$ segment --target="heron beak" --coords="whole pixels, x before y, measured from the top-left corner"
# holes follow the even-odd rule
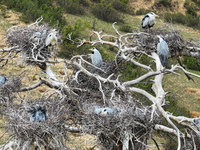
[[[155,17],[159,17],[159,16],[155,14]]]
[[[89,49],[91,51],[95,51],[93,49]]]

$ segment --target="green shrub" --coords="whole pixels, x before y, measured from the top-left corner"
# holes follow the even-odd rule
[[[79,0],[79,3],[83,5],[84,6],[88,7],[89,5],[89,4],[88,0]]]
[[[112,4],[112,6],[115,10],[123,12],[126,12],[124,13],[128,12],[128,6],[124,3],[119,0],[114,0]]]
[[[171,0],[159,0],[156,4],[156,6],[161,7],[159,6],[169,7],[169,9],[172,5],[171,2],[173,1]]]
[[[90,28],[89,22],[85,22],[79,19],[75,22],[75,26],[70,25],[70,24],[64,27],[63,30],[63,37],[68,37],[69,34],[71,34],[71,38],[74,42],[78,42],[77,38],[78,39],[84,38],[89,35],[83,35],[82,32],[85,31],[86,28]],[[63,42],[61,46],[61,50],[58,53],[59,57],[70,58],[74,55],[79,54],[87,54],[87,50],[86,50],[87,45],[82,46],[81,48],[77,49],[76,45],[66,38],[63,38]]]
[[[185,0],[184,6],[186,9],[186,13],[191,15],[195,17],[197,16],[197,12],[195,11],[197,11],[197,7],[193,4],[189,1],[191,0]]]
[[[91,11],[93,15],[94,15],[99,19],[109,22],[123,22],[121,15],[112,7],[112,4],[107,1],[102,1],[101,3],[94,5]]]
[[[130,25],[121,25],[119,28],[120,31],[127,32],[131,33],[133,29]]]
[[[142,8],[136,11],[136,15],[146,15],[144,14],[148,13],[146,9]]]
[[[4,5],[0,5],[1,12],[2,16],[5,16],[6,14],[6,7]]]
[[[192,0],[194,3],[198,5],[199,8],[200,6],[200,0]]]
[[[53,6],[53,0],[14,0],[3,0],[3,3],[8,6],[9,9],[13,9],[22,13],[22,14],[20,17],[21,20],[27,23],[34,21],[40,17],[42,15],[44,19],[45,22],[50,22],[50,25],[55,25],[59,20],[59,27],[66,25],[66,22],[63,16],[63,11],[61,7],[59,6]]]
[[[79,1],[72,0],[68,0],[66,3],[65,8],[65,12],[72,14],[79,15],[84,15],[85,13],[85,11],[81,4],[80,5]]]
[[[100,0],[92,0],[93,2],[100,3],[102,1]]]
[[[184,66],[185,64],[188,69],[197,70],[198,72],[198,67],[196,58],[184,56],[183,59]]]
[[[186,24],[186,16],[179,12],[177,13],[172,14],[170,13],[165,13],[164,19],[169,22],[172,22],[170,21],[183,24]]]
[[[127,4],[129,3],[129,0],[120,0],[122,3]]]

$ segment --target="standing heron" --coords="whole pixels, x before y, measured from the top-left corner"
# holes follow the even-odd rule
[[[36,32],[30,37],[32,38],[28,39],[35,43],[36,42],[38,42],[41,37],[41,33],[40,32]]]
[[[142,19],[141,22],[142,28],[150,29],[152,27],[156,24],[156,17],[160,17],[159,16],[152,12],[147,13]]]
[[[7,80],[5,76],[1,76],[3,77],[0,77],[0,85],[6,84],[5,83]]]
[[[102,67],[103,63],[101,54],[100,53],[96,48],[91,48],[93,49],[88,49],[92,51],[92,57],[91,55],[92,64],[98,67]]]
[[[57,38],[56,33],[57,33],[56,29],[52,29],[54,30],[48,31],[50,32],[47,36],[45,42],[46,46],[52,46],[56,45],[57,41]]]
[[[159,43],[157,45],[157,53],[159,57],[161,63],[164,68],[166,67],[168,57],[169,53],[169,50],[168,45],[161,36],[157,35],[157,36],[159,39]]]

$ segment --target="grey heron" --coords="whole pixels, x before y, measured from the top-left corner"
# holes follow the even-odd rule
[[[157,35],[157,36],[159,39],[159,43],[157,45],[157,53],[159,57],[161,63],[163,67],[166,67],[167,59],[168,59],[169,51],[168,45],[161,36]]]
[[[103,63],[101,54],[100,53],[96,48],[91,48],[93,49],[88,49],[92,51],[92,57],[91,55],[92,64],[98,67],[102,67]]]
[[[0,77],[0,85],[3,85],[7,80],[5,76],[1,76],[3,77]]]
[[[31,121],[33,122],[34,121],[38,122],[43,121],[45,121],[46,117],[46,109],[43,109],[41,106],[37,105],[36,107],[32,107],[32,109],[27,112],[31,113],[30,120]]]
[[[152,27],[156,24],[156,17],[160,17],[159,16],[152,12],[147,13],[142,19],[141,22],[142,28],[144,28],[148,29]]]
[[[107,107],[103,108],[97,108],[95,105],[95,110],[94,111],[95,113],[100,115],[103,116],[107,116],[119,113],[120,111],[115,108],[111,108]]]
[[[35,32],[31,37],[29,40],[31,40],[33,42],[38,42],[41,37],[41,33],[39,32]]]
[[[56,45],[57,41],[57,38],[56,33],[57,33],[56,29],[52,29],[54,30],[48,31],[50,32],[47,36],[45,42],[46,46],[52,46]]]

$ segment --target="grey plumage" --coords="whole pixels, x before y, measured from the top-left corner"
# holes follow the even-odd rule
[[[102,67],[103,64],[102,57],[99,51],[95,48],[91,49],[88,49],[92,51],[92,57],[91,55],[92,64],[98,67]]]
[[[109,115],[107,116],[119,113],[120,111],[115,108],[111,108],[107,107],[103,108],[97,108],[95,105],[95,110],[94,111],[95,113],[103,116],[105,116]]]
[[[31,121],[33,122],[34,121],[38,122],[43,121],[45,121],[46,117],[46,109],[44,109],[40,106],[35,106],[37,107],[32,107],[32,109],[27,112],[31,113],[30,120]]]
[[[159,16],[152,12],[147,13],[142,19],[141,22],[142,28],[148,28],[146,29],[153,27],[156,23],[156,17],[160,17]]]
[[[196,125],[200,125],[200,118],[195,118],[194,120]]]
[[[160,59],[160,61],[163,67],[166,67],[166,65],[169,53],[169,49],[167,44],[160,35],[159,37],[158,35],[159,41],[159,43],[157,45],[157,53]]]
[[[41,37],[41,33],[39,32],[35,32],[31,38],[28,40],[31,40],[33,42],[38,42],[38,41]]]
[[[1,76],[3,77],[0,77],[0,85],[3,85],[7,80],[5,76]]]

